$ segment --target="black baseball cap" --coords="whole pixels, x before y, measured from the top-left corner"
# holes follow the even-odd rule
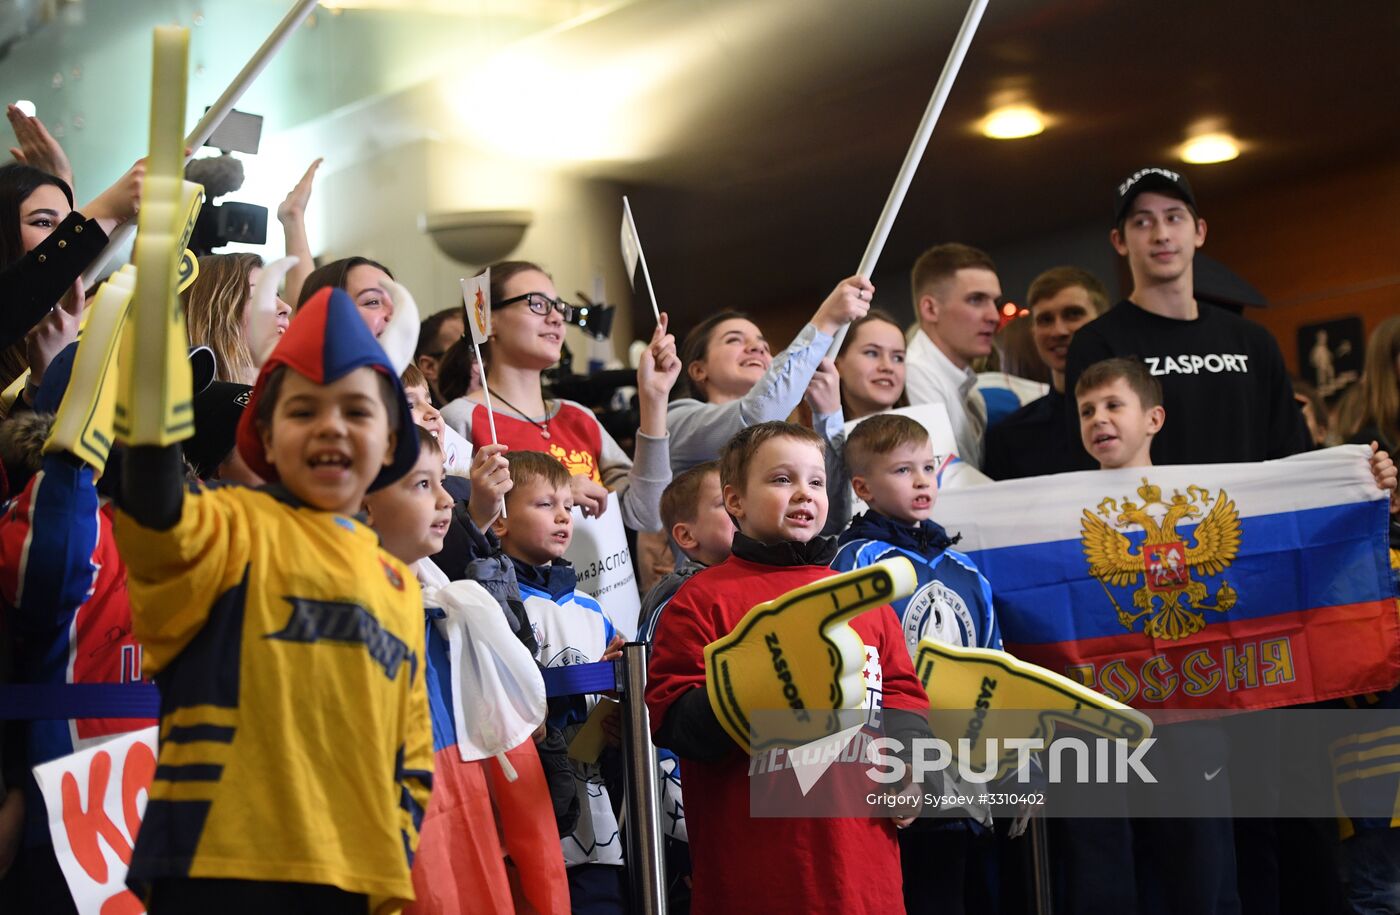
[[[1197,207],[1193,192],[1185,176],[1177,171],[1158,166],[1147,166],[1136,170],[1117,185],[1116,192],[1114,226],[1122,224],[1135,198],[1143,192],[1157,192],[1182,200],[1195,212]]]

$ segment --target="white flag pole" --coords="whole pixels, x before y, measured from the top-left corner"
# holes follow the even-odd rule
[[[972,0],[926,109],[862,258],[857,273],[868,280],[874,270],[903,200],[919,164],[989,0]],[[839,329],[827,353],[828,357],[834,358],[841,346],[847,331],[848,324]]]
[[[494,412],[489,389],[486,383],[486,372],[478,342],[473,338],[473,345],[480,373],[484,403],[488,413],[488,422],[493,446],[499,444],[494,419]],[[507,519],[508,515],[504,499],[503,499],[500,507],[501,519]]]
[[[499,444],[494,419],[494,412],[490,396],[489,388],[485,382],[486,372],[478,342],[474,340],[473,345],[482,380],[482,391],[488,415],[488,422],[493,444]]]
[[[297,0],[296,3],[185,139],[185,145],[191,149],[185,157],[186,163],[197,153],[232,109],[241,96],[285,43],[294,31],[317,6],[318,0]],[[114,230],[107,244],[83,274],[82,280],[85,287],[90,287],[116,252],[129,241],[136,228],[136,222],[133,218]]]
[[[623,203],[627,221],[632,228],[637,241],[637,253],[656,322],[659,326],[661,322],[658,303],[654,291],[643,249],[640,243],[639,235],[628,199],[624,194]]]

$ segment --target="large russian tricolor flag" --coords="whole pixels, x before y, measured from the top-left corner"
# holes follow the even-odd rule
[[[1364,446],[1345,446],[1271,462],[1094,471],[1026,479],[941,493],[934,514],[990,580],[1007,650],[1144,710],[1226,710],[1277,707],[1392,688],[1400,678],[1400,642],[1395,583],[1388,567],[1386,499],[1373,483]]]

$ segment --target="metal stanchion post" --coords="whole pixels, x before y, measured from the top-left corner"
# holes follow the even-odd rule
[[[624,646],[622,659],[623,743],[627,779],[626,866],[630,875],[633,915],[665,915],[667,908],[660,809],[659,774],[657,755],[651,739],[647,707],[644,702],[647,662],[647,647],[645,643],[633,642]]]
[[[1046,820],[1043,816],[1034,816],[1030,822],[1029,836],[1031,845],[1033,884],[1033,910],[1036,915],[1053,915],[1052,893]]]

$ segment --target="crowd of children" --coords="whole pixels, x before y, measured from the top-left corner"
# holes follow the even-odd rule
[[[16,913],[73,911],[30,768],[111,736],[159,724],[159,753],[127,879],[151,912],[626,912],[624,832],[642,814],[624,809],[615,695],[546,696],[543,670],[619,659],[624,641],[606,603],[584,593],[568,560],[575,518],[616,510],[630,529],[664,534],[677,563],[643,598],[638,633],[651,649],[645,700],[660,760],[671,901],[692,911],[979,912],[969,883],[990,828],[974,817],[754,817],[748,751],[716,701],[711,652],[757,605],[842,572],[907,559],[917,580],[911,593],[850,619],[857,643],[770,644],[762,663],[852,665],[864,676],[866,719],[897,735],[926,735],[929,698],[913,668],[920,639],[1001,650],[992,585],[935,518],[941,467],[928,428],[904,414],[905,336],[887,314],[869,311],[873,287],[860,276],[843,280],[778,357],[746,315],[723,311],[695,327],[679,352],[662,314],[636,369],[639,427],[630,457],[584,405],[549,396],[541,375],[559,360],[570,309],[540,265],[518,260],[491,266],[492,332],[481,371],[469,354],[462,311],[448,308],[424,320],[411,364],[396,365],[381,346],[395,313],[393,274],[360,256],[291,274],[267,341],[253,341],[251,311],[263,264],[253,255],[210,255],[182,296],[189,365],[119,363],[121,377],[192,378],[193,437],[180,444],[130,437],[103,462],[60,446],[52,415],[96,396],[71,382],[82,289],[52,311],[116,221],[129,218],[140,169],[78,212],[67,179],[21,164],[0,168],[3,238],[25,229],[4,258],[5,286],[38,295],[42,309],[6,302],[6,346],[31,334],[26,379],[0,428],[6,507],[0,521],[0,624],[11,681],[42,684],[155,682],[160,720],[82,719],[29,722],[6,750],[0,825],[0,903]],[[1120,314],[1056,364],[1054,429],[1078,419],[1078,459],[1106,469],[1150,467],[1159,436],[1180,456],[1161,385],[1142,361],[1088,346],[1158,330],[1124,326]],[[1246,461],[1287,448],[1286,416],[1224,416],[1266,447],[1228,451]],[[963,303],[920,306],[939,339],[955,336],[956,306],[980,323],[986,291],[972,291]],[[315,164],[279,213],[296,240]],[[1374,448],[1370,466],[1379,488],[1395,491],[1396,469],[1385,452]],[[1115,236],[1129,256],[1137,211],[1123,210]],[[1182,904],[1228,912],[1214,885]],[[1259,349],[1259,333],[1220,319],[1224,331]],[[838,330],[852,329],[833,363],[824,357]],[[867,509],[848,521],[846,484]],[[811,426],[787,421],[805,398]],[[981,422],[975,414],[954,425],[964,438]],[[953,361],[949,384],[972,384]],[[689,396],[671,397],[683,370]]]

